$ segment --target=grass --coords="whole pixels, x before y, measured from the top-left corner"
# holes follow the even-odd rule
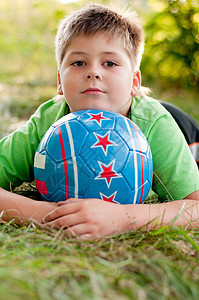
[[[63,236],[62,231],[48,231],[36,228],[34,224],[18,227],[11,223],[0,223],[0,300],[37,299],[46,300],[56,299],[60,300],[64,299],[114,299],[118,300],[133,299],[143,300],[148,299],[168,300],[199,299],[199,232],[195,230],[184,230],[170,226],[148,232],[140,231],[109,237],[96,241],[81,242],[73,238]],[[25,88],[17,86],[7,92],[7,97],[0,98],[1,115],[0,120],[0,137],[5,135],[24,123],[27,118],[39,103],[47,99],[43,96],[38,97],[43,87]],[[183,92],[169,92],[157,97],[176,104],[189,113],[199,122],[199,105],[195,94]],[[17,191],[25,194],[29,197],[34,193],[25,185]],[[47,86],[44,90],[49,99],[55,94],[53,89],[47,91]],[[26,101],[29,95],[35,95],[30,101]],[[189,99],[188,103],[183,99]]]
[[[73,238],[62,237],[62,232],[46,232],[31,225],[17,229],[9,224],[1,224],[0,243],[1,248],[0,261],[0,299],[71,299],[197,299],[199,294],[199,270],[198,266],[199,250],[199,233],[195,231],[183,231],[176,228],[166,228],[160,232],[156,230],[149,232],[139,231],[106,238],[98,241],[80,242]]]

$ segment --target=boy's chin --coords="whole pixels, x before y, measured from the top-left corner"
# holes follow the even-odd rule
[[[91,105],[87,106],[82,106],[76,107],[73,109],[74,108],[70,108],[70,112],[85,110],[98,110],[109,111],[113,111],[113,109],[107,107],[102,105]]]
[[[93,110],[109,111],[111,112],[120,114],[127,117],[128,116],[128,112],[130,107],[131,106],[119,109],[117,109],[113,107],[101,105],[80,105],[82,106],[74,107],[70,107],[70,111],[71,113],[76,111]]]

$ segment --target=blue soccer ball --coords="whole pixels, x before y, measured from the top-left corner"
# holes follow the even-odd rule
[[[44,198],[48,201],[56,202],[63,201],[69,198],[96,198],[115,203],[122,204],[137,204],[142,203],[147,196],[151,186],[152,180],[152,172],[153,166],[151,153],[149,145],[144,135],[137,125],[127,118],[119,114],[105,111],[93,110],[85,110],[71,113],[61,118],[51,126],[44,136],[39,145],[35,156],[34,165],[34,170],[35,180],[37,188]]]

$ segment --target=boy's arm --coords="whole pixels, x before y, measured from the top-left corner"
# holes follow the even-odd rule
[[[65,232],[71,234],[71,233],[77,235],[81,239],[90,239],[97,238],[117,233],[141,229],[152,229],[156,227],[166,226],[172,223],[173,226],[194,227],[199,227],[199,190],[182,200],[158,204],[128,205],[119,205],[96,199],[70,199],[65,202],[59,204],[58,208],[48,214],[43,221],[47,226],[52,226],[56,228],[65,227]]]
[[[50,126],[56,121],[64,115],[68,113],[68,108],[66,105],[65,101],[60,101],[59,103],[55,103],[54,100],[49,100],[40,106],[34,114],[30,118],[25,125],[17,129],[16,131],[0,140],[0,187],[10,191],[10,186],[16,187],[20,185],[24,182],[32,182],[34,179],[34,158],[36,150],[43,136]]]
[[[134,214],[136,215],[135,229],[138,229],[146,225],[146,229],[154,229],[157,225],[157,228],[166,226],[170,224],[174,226],[182,226],[183,228],[188,227],[192,227],[196,228],[199,227],[199,190],[187,196],[185,199],[167,202],[159,204],[147,204],[141,205],[143,206],[139,208],[137,204],[135,208],[130,207],[130,204],[127,209],[129,213],[129,215]]]
[[[42,201],[38,201],[13,193],[7,191],[1,188],[0,189],[0,211],[1,219],[8,221],[14,219],[16,223],[27,223],[27,222],[36,220],[37,222],[41,222],[42,218],[48,213],[54,209],[57,205],[57,203],[53,203]]]

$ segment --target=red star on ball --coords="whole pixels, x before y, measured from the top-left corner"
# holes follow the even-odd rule
[[[90,147],[92,148],[99,147],[103,148],[102,149],[106,156],[107,155],[108,147],[111,146],[117,146],[117,144],[110,140],[110,131],[103,136],[100,135],[96,133],[94,133],[96,138],[97,138],[97,142]]]
[[[98,162],[100,166],[101,170],[101,171],[97,177],[94,179],[103,179],[105,180],[108,187],[109,189],[112,179],[114,178],[118,178],[122,176],[120,175],[114,170],[115,160],[115,159],[108,165],[106,165],[101,162]]]
[[[112,195],[109,196],[109,197],[101,193],[100,192],[101,199],[108,202],[120,204],[120,203],[115,200],[115,199],[117,192],[116,190]]]
[[[101,112],[97,114],[95,114],[89,113],[90,117],[91,118],[87,121],[91,121],[94,120],[95,121],[101,126],[102,119],[103,120],[111,120],[105,117],[103,117],[103,113]]]

